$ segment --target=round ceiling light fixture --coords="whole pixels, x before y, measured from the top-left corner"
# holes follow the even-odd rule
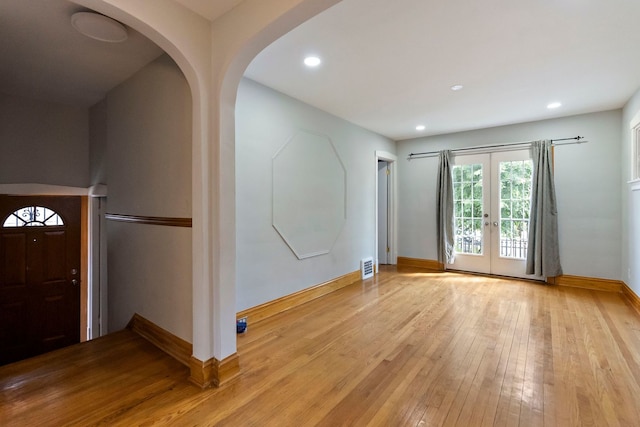
[[[553,102],[547,105],[548,110],[549,109],[554,109],[559,108],[562,104],[559,102]]]
[[[321,61],[322,60],[318,57],[314,56],[309,56],[304,59],[304,64],[309,67],[316,67],[320,65]]]
[[[71,17],[71,24],[77,31],[84,35],[93,39],[105,42],[116,43],[125,41],[128,37],[127,30],[121,23],[106,16],[93,12],[76,12]]]
[[[449,88],[453,91],[458,91],[462,90],[464,86],[459,84],[457,84],[452,86]]]
[[[417,125],[416,128],[417,131],[422,131],[426,129],[426,126],[424,125]]]

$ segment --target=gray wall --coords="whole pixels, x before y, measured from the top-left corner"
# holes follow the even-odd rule
[[[236,198],[237,256],[237,310],[242,310],[335,278],[359,269],[359,261],[364,257],[375,256],[375,186],[377,166],[375,159],[375,150],[382,150],[395,153],[395,142],[279,93],[250,80],[243,79],[239,87],[236,110]],[[294,254],[272,226],[272,157],[299,130],[328,137],[333,143],[346,169],[347,185],[347,210],[346,221],[329,253],[300,260]],[[336,164],[334,170],[323,171],[329,175],[341,173]],[[300,174],[297,179],[306,180],[311,177]]]
[[[623,279],[634,291],[636,295],[640,295],[640,191],[630,191],[628,182],[631,178],[631,168],[630,161],[632,153],[632,140],[630,122],[640,110],[640,90],[628,101],[623,110],[623,115],[621,123],[622,132],[621,139],[621,167],[622,207],[622,224],[623,228],[622,237],[622,266],[621,275]]]
[[[0,93],[0,183],[33,183],[70,186],[84,188],[89,186],[89,109],[57,104],[8,95]]]
[[[399,169],[399,256],[437,260],[436,243],[436,192],[437,158],[407,160],[408,153],[480,145],[569,137],[580,135],[586,137],[590,143],[560,147],[555,150],[555,180],[559,211],[559,227],[561,260],[565,274],[620,280],[621,240],[620,141],[621,110],[616,110],[569,117],[410,140],[398,142]]]
[[[90,185],[103,184],[107,184],[107,102],[105,98],[90,108],[89,123],[89,158],[90,180]]]
[[[168,56],[163,55],[107,94],[105,103],[96,105],[92,110],[92,152],[105,152],[106,141],[106,156],[92,155],[92,179],[98,181],[108,178],[108,213],[160,217],[191,217],[191,100],[189,87],[181,71]],[[192,266],[191,229],[187,228],[125,223],[107,221],[109,312],[109,332],[123,328],[136,312],[172,333],[191,342],[192,330]]]

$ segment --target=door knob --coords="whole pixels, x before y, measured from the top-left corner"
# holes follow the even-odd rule
[[[498,226],[498,222],[496,221],[494,221],[493,224],[494,226]]]
[[[78,280],[74,278],[74,279],[71,280],[71,284],[75,286],[76,286],[80,283],[79,282]]]

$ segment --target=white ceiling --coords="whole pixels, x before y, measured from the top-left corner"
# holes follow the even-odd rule
[[[160,48],[140,34],[128,28],[128,39],[122,43],[107,43],[94,40],[80,34],[71,25],[70,20],[72,13],[87,10],[65,0],[0,0],[0,92],[70,105],[87,107],[102,99],[109,90],[116,86],[162,53]]]
[[[640,0],[531,0],[527,1],[499,0],[470,1],[466,0],[344,0],[297,28],[268,47],[252,62],[245,74],[249,78],[371,130],[396,140],[620,108],[640,86]],[[301,61],[308,54],[316,54],[324,60],[318,69],[305,69]],[[552,101],[562,101],[562,108],[550,111],[545,106]],[[455,93],[449,89],[454,84],[464,84],[464,89]],[[426,124],[426,131],[414,130],[417,124]]]
[[[158,46],[131,28],[127,27],[129,37],[124,43],[106,43],[87,38],[76,31],[71,25],[70,19],[73,13],[88,10],[68,0],[0,0],[0,92],[58,103],[86,107],[93,105],[104,97],[106,93],[163,53]],[[231,9],[243,0],[175,0],[211,21]]]
[[[224,14],[243,1],[244,0],[173,0],[178,3],[179,3],[195,12],[211,21]]]
[[[640,10],[639,0],[519,0],[450,1],[424,0],[345,0],[289,33],[264,50],[247,69],[246,76],[335,115],[396,140],[611,109],[621,107],[640,86],[640,25],[636,25]],[[106,93],[163,52],[156,45],[129,28],[130,39],[120,44],[101,43],[78,34],[70,25],[70,16],[83,8],[66,0],[1,0],[0,7],[0,92],[87,107],[103,98]],[[241,0],[175,0],[211,21],[237,5]],[[305,54],[318,54],[325,62],[316,69],[307,69],[301,64]],[[564,105],[556,110],[546,110],[547,103],[558,100]],[[466,87],[457,93],[449,89],[455,83]],[[418,133],[414,126],[425,123],[426,130]]]

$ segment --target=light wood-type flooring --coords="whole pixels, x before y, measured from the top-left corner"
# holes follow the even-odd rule
[[[640,317],[620,294],[544,285],[538,283],[450,273],[431,273],[414,269],[385,268],[377,277],[348,287],[249,327],[247,333],[237,338],[242,376],[219,389],[200,390],[187,381],[188,370],[132,332],[124,331],[87,343],[0,368],[0,426],[94,425],[249,426],[337,426],[360,425],[383,426],[640,426]]]

